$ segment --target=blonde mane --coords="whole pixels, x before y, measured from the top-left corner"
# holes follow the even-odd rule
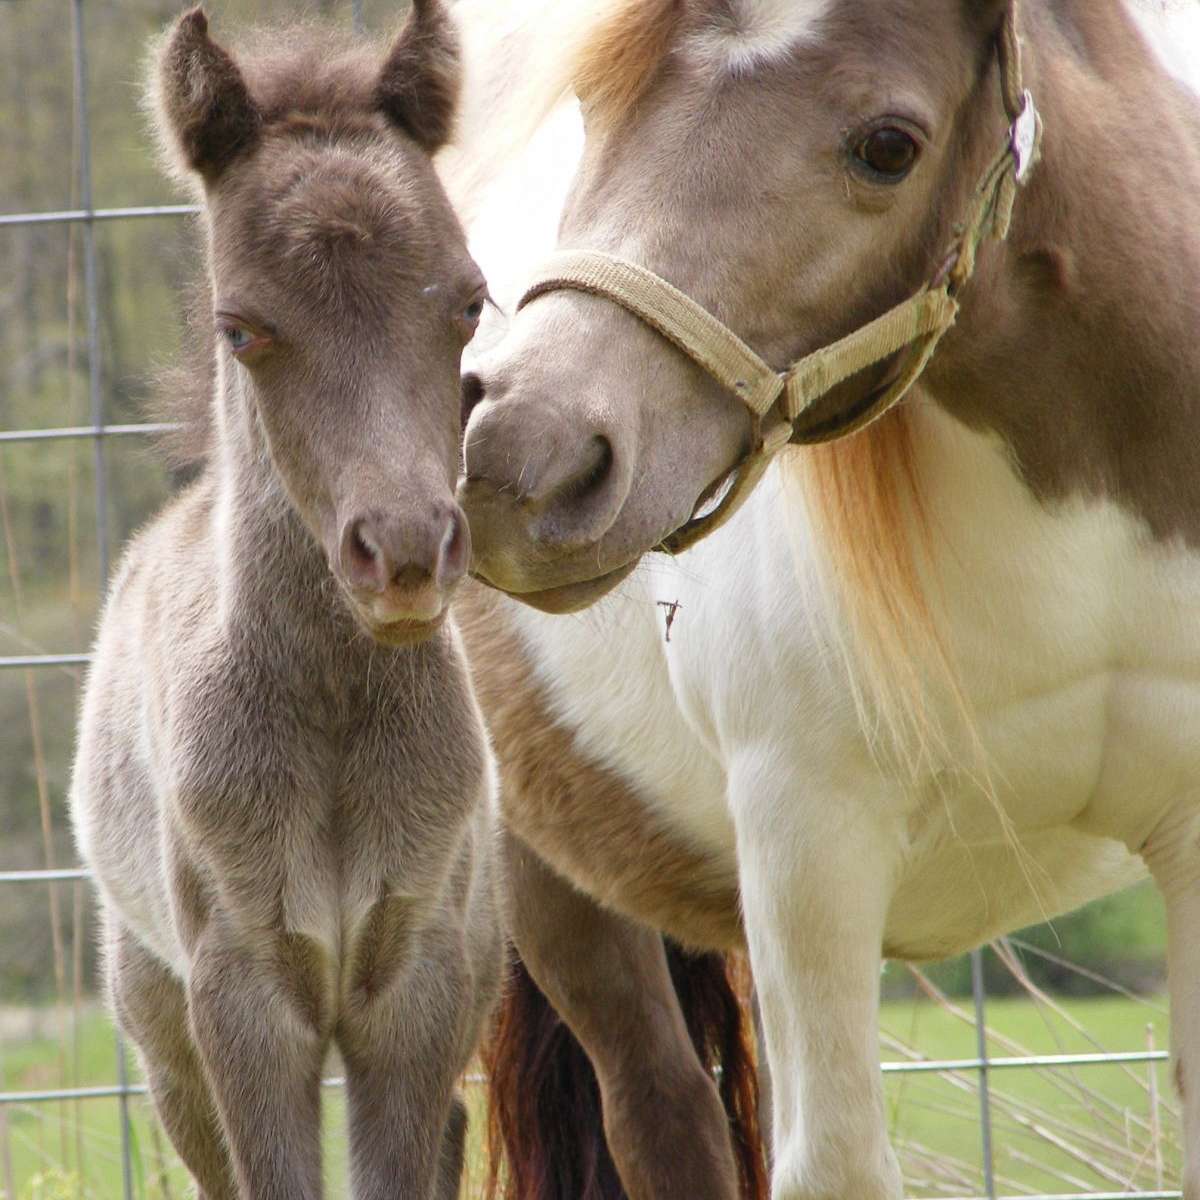
[[[680,0],[514,0],[508,4],[487,0],[460,0],[454,10],[461,36],[466,69],[455,144],[440,155],[439,169],[450,196],[465,223],[472,222],[487,186],[524,147],[551,111],[574,93],[584,99],[600,120],[613,120],[637,101],[654,68],[667,51],[676,27]]]
[[[930,562],[930,526],[918,478],[911,407],[903,403],[856,434],[832,442],[787,450],[783,468],[788,486],[798,487],[840,611],[848,628],[847,655],[864,727],[873,732],[881,748],[895,755],[913,777],[945,751],[945,733],[927,697],[930,683],[948,686],[956,708],[961,707],[961,689],[928,596],[922,566]]]
[[[679,0],[617,0],[594,26],[575,56],[572,73],[576,92],[597,120],[613,123],[636,104],[658,65],[666,54],[675,35],[680,8]]]

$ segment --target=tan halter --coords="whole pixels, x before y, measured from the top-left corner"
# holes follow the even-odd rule
[[[572,289],[606,297],[630,311],[698,364],[751,410],[755,418],[756,446],[730,470],[734,475],[717,506],[703,516],[694,516],[662,541],[660,549],[678,554],[723,524],[743,503],[775,454],[789,443],[812,444],[846,436],[879,418],[902,398],[922,373],[943,334],[954,324],[958,310],[957,293],[973,273],[977,249],[985,237],[1006,238],[1017,185],[1023,182],[1039,156],[1042,125],[1031,95],[1023,86],[1017,25],[1017,0],[1011,1],[996,40],[1003,101],[1011,123],[1005,143],[983,173],[963,222],[956,227],[954,242],[936,276],[916,294],[849,335],[798,360],[782,373],[773,368],[712,314],[653,272],[632,262],[598,251],[563,251],[552,256],[523,293],[518,309],[550,291]],[[828,421],[804,428],[800,418],[815,402],[843,380],[907,347],[912,347],[895,380],[861,406]]]

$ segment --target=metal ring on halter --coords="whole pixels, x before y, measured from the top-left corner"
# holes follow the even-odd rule
[[[931,281],[914,295],[843,338],[796,361],[786,371],[777,371],[719,320],[690,297],[644,266],[598,251],[566,251],[555,254],[535,276],[519,302],[518,310],[548,292],[567,289],[581,291],[612,300],[648,324],[747,406],[754,417],[758,444],[725,475],[725,492],[712,510],[691,518],[662,541],[660,549],[677,554],[721,526],[745,500],[773,457],[787,444],[812,444],[846,436],[878,419],[899,402],[923,372],[944,333],[954,324],[959,308],[956,296],[973,274],[977,249],[985,237],[1006,238],[1018,183],[1025,183],[1041,149],[1042,123],[1031,94],[1023,85],[1017,23],[1017,0],[1011,0],[996,39],[1003,102],[1010,121],[1004,144],[983,172],[949,253]],[[831,389],[858,372],[907,348],[911,351],[895,378],[855,409],[806,428],[800,418]]]

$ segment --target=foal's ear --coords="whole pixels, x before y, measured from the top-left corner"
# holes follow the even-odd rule
[[[212,183],[234,159],[257,141],[261,119],[241,73],[230,55],[209,38],[207,16],[198,6],[181,15],[167,38],[159,55],[155,84],[161,135],[181,154],[185,166]]]
[[[407,132],[427,151],[434,152],[450,138],[460,89],[461,75],[459,44],[456,28],[442,0],[413,0],[408,19],[388,54],[377,85],[376,100],[379,109],[395,124]]]

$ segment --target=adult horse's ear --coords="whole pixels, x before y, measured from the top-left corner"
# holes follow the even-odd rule
[[[231,56],[208,36],[208,19],[200,6],[183,13],[168,36],[159,55],[155,84],[160,132],[182,158],[184,166],[212,183],[238,155],[250,148],[257,140],[261,119],[241,73]]]
[[[407,132],[427,151],[433,152],[443,145],[451,135],[461,84],[459,40],[454,22],[442,0],[413,0],[408,19],[388,54],[379,78],[376,96],[378,106],[392,122]]]
[[[997,32],[1011,5],[1014,0],[964,0],[964,6],[973,25],[985,36],[991,35]]]

